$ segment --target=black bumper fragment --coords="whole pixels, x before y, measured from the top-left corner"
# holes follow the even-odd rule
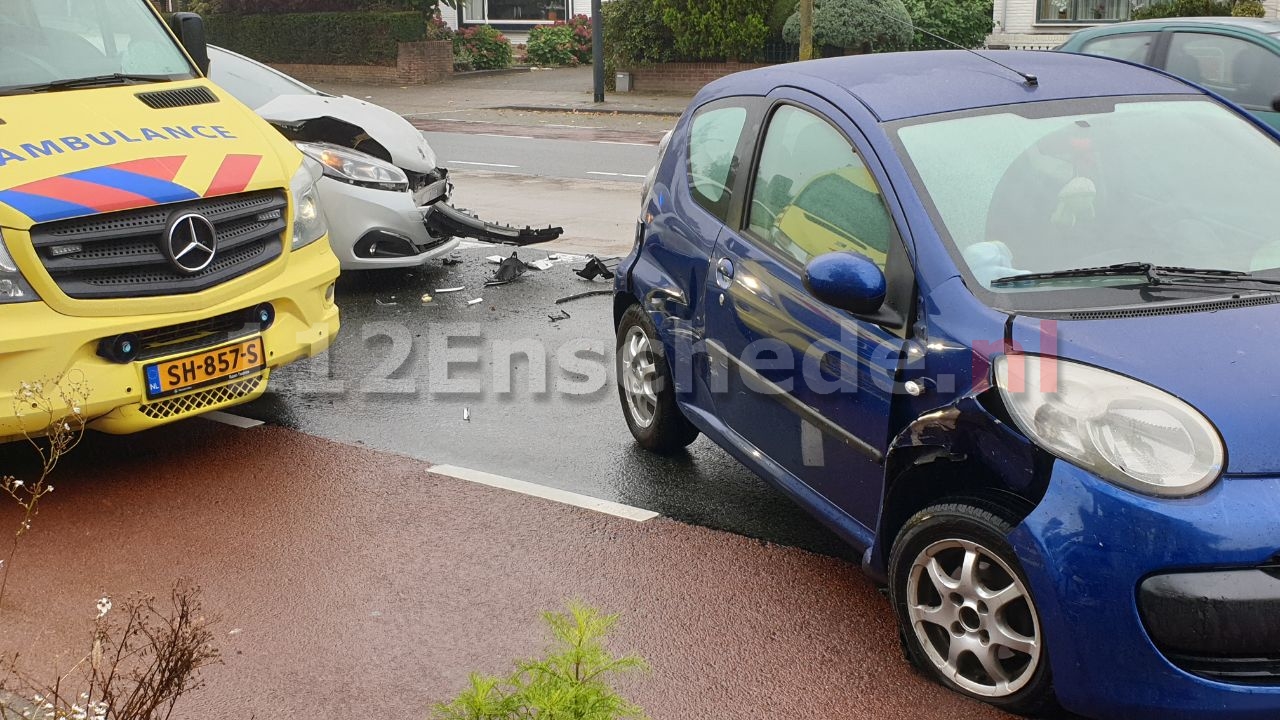
[[[426,208],[424,215],[424,220],[430,233],[436,237],[466,237],[485,242],[499,244],[512,244],[522,246],[548,242],[559,238],[563,231],[562,227],[534,228],[526,227],[522,229],[495,223],[486,222],[444,203],[437,203]]]

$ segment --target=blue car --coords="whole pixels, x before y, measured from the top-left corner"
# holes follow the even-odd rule
[[[1280,327],[1280,143],[1268,126],[1175,77],[1118,60],[1061,53],[942,51],[840,58],[754,70],[713,82],[698,95],[664,144],[646,190],[634,248],[620,264],[615,299],[619,392],[626,421],[639,444],[655,452],[679,452],[701,433],[781,489],[861,552],[866,573],[887,585],[908,658],[947,687],[1008,710],[1031,715],[1066,711],[1097,718],[1280,718],[1280,441],[1277,331]]]

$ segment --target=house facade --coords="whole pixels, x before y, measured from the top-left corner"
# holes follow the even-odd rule
[[[1129,20],[1131,11],[1147,4],[1152,0],[995,0],[993,11],[994,29],[987,42],[988,47],[1020,49],[1050,49],[1062,43],[1072,32],[1086,27]],[[1263,0],[1266,18],[1280,17],[1280,0]]]
[[[458,0],[458,8],[454,9],[441,3],[440,7],[442,18],[453,28],[480,25],[490,25],[504,32],[515,42],[522,42],[528,31],[540,25],[549,25],[576,15],[591,15],[591,0]]]

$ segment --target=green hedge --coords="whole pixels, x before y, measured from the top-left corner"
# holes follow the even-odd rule
[[[264,15],[221,14],[205,18],[209,43],[238,52],[261,62],[333,65],[370,65],[395,66],[398,58],[398,43],[425,40],[427,27],[426,17],[420,12],[334,12],[319,13]]]
[[[267,14],[372,11],[413,11],[426,12],[435,10],[435,0],[216,0],[221,12],[247,14]]]

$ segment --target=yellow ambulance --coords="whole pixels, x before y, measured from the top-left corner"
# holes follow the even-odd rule
[[[76,382],[87,388],[80,413],[97,431],[129,433],[253,399],[264,392],[272,370],[325,349],[340,326],[332,288],[339,270],[315,196],[320,170],[255,114],[206,79],[208,60],[202,21],[195,14],[177,13],[166,22],[146,0],[0,0],[0,442],[40,432],[51,419],[17,400],[24,383]]]

